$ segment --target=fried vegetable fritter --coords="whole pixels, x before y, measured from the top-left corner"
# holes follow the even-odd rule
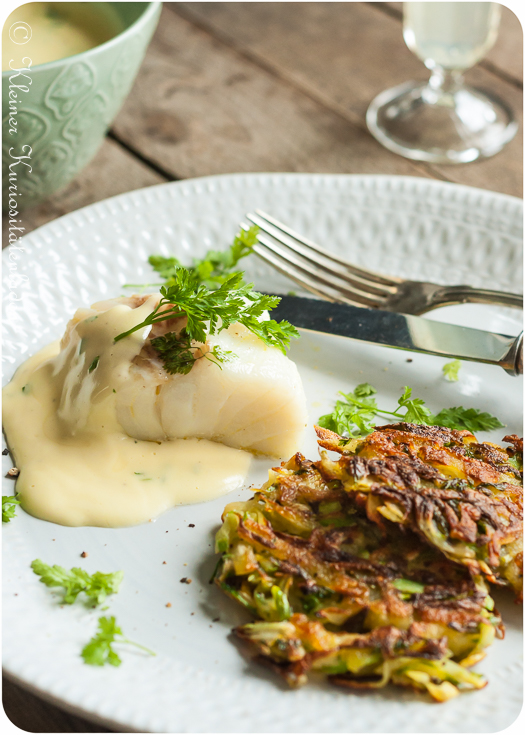
[[[326,479],[321,462],[313,463],[297,453],[290,461],[270,471],[270,480],[250,501],[228,504],[223,514],[223,525],[216,536],[216,551],[222,554],[215,575],[215,583],[260,620],[236,629],[237,635],[253,644],[264,659],[275,667],[291,685],[303,684],[310,669],[328,675],[333,683],[353,687],[380,687],[390,681],[428,691],[436,700],[445,701],[464,689],[480,688],[486,684],[481,676],[465,668],[480,660],[496,635],[503,635],[503,626],[481,575],[473,576],[466,567],[454,563],[410,531],[393,524],[378,526],[359,511],[340,479]]]
[[[460,689],[480,689],[486,684],[478,674],[451,660],[445,638],[438,640],[427,640],[410,630],[401,630],[393,626],[384,626],[367,633],[330,632],[319,622],[311,620],[305,615],[296,612],[289,620],[281,622],[255,622],[236,629],[238,636],[256,647],[263,662],[267,663],[294,688],[306,682],[309,670],[326,675],[331,683],[350,688],[380,688],[389,683],[425,690],[437,701],[446,701],[458,695]]]
[[[479,443],[470,431],[457,431],[439,427],[400,423],[377,427],[367,438],[346,440],[331,431],[316,427],[320,446],[341,454],[339,461],[332,461],[325,452],[319,466],[325,482],[340,481],[356,508],[363,510],[372,522],[382,527],[392,524],[410,528],[429,544],[438,549],[450,559],[467,567],[472,575],[483,574],[489,582],[512,586],[521,600],[523,585],[522,461],[522,441],[515,435],[504,437],[513,446],[506,450],[492,443]]]

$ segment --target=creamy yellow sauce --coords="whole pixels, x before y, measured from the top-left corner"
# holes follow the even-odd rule
[[[35,2],[22,5],[14,10],[5,22],[2,34],[2,67],[3,71],[20,66],[22,57],[30,57],[31,67],[71,56],[80,53],[104,43],[123,30],[122,24],[115,10],[107,3],[85,2],[79,3]],[[14,64],[9,65],[12,59]]]
[[[98,314],[90,309],[78,310],[61,343],[52,343],[26,361],[3,391],[3,421],[8,444],[20,472],[16,487],[23,508],[34,516],[68,526],[89,525],[111,527],[129,526],[150,520],[175,505],[208,501],[240,487],[246,478],[251,458],[246,452],[202,439],[180,439],[172,441],[141,441],[125,434],[117,420],[116,397],[125,384],[131,360],[140,352],[149,328],[136,332],[127,338],[114,343],[115,336],[142,322],[155,306],[156,300],[153,296],[137,309],[120,304]]]

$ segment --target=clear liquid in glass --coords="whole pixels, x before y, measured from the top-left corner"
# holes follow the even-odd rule
[[[481,60],[493,45],[497,37],[501,8],[497,2],[404,2],[404,39],[408,47],[432,71],[428,81],[415,80],[406,82],[377,95],[367,110],[367,126],[374,137],[387,148],[410,159],[440,164],[462,164],[496,154],[513,138],[518,129],[516,118],[511,108],[493,92],[470,85],[463,77],[463,73]]]
[[[405,2],[404,7],[404,39],[409,49],[423,61],[428,68],[440,67],[444,69],[468,69],[480,61],[494,44],[497,37],[501,11],[500,4],[488,2]]]

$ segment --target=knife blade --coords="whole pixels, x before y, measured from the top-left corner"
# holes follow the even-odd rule
[[[498,365],[502,367],[512,376],[523,374],[523,333],[516,337],[435,321],[416,316],[359,307],[314,299],[291,296],[282,296],[279,305],[271,311],[271,317],[278,321],[284,318],[300,329],[330,334],[394,348],[440,356]]]

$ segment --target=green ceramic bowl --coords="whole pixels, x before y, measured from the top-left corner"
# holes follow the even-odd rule
[[[159,19],[162,4],[158,2],[111,2],[125,29],[103,44],[76,55],[36,66],[22,75],[9,71],[2,72],[3,148],[3,208],[18,211],[37,204],[68,184],[91,160],[101,145],[106,132],[129,93]],[[20,60],[24,56],[21,44]],[[27,92],[15,85],[27,87]]]

